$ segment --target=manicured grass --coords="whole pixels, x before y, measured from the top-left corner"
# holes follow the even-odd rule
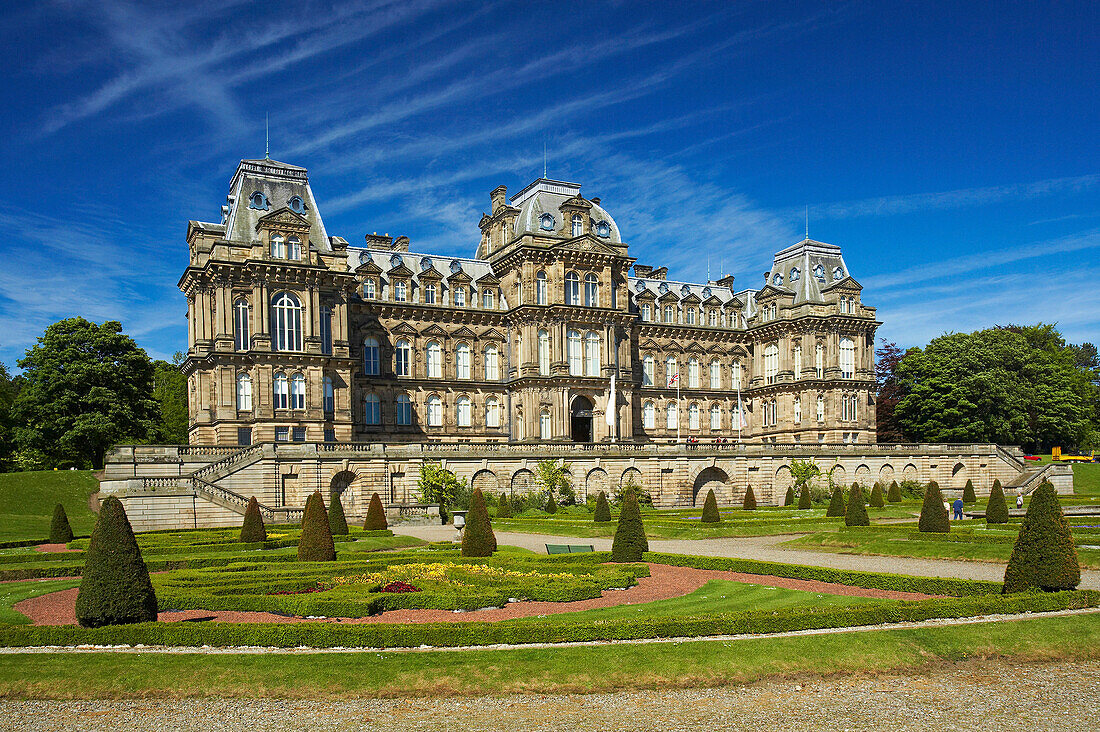
[[[0,541],[48,538],[51,519],[56,503],[63,503],[75,535],[90,534],[96,517],[88,507],[88,497],[98,490],[98,482],[91,471],[34,471],[32,472],[0,473]]]
[[[314,699],[458,695],[475,696],[514,693],[594,693],[623,689],[700,687],[750,683],[771,677],[808,676],[912,670],[993,657],[1027,660],[1088,660],[1100,658],[1100,614],[903,630],[882,630],[811,636],[656,644],[623,644],[565,648],[399,653],[334,653],[322,655],[92,654],[17,654],[0,656],[0,696],[7,698],[76,699],[165,697],[272,697]]]
[[[1074,481],[1074,491],[1076,495],[1096,497],[1100,495],[1100,463],[1078,463],[1073,465]]]
[[[29,598],[73,588],[80,585],[81,580],[77,579],[67,580],[34,580],[18,582],[12,582],[0,584],[0,623],[13,624],[26,624],[30,622],[29,618],[13,609],[13,604]]]

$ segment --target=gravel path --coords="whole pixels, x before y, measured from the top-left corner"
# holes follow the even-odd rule
[[[471,699],[455,698],[335,701],[260,699],[231,699],[44,702],[36,701],[0,701],[0,729],[5,730],[155,730],[228,732],[232,730],[404,730],[557,732],[623,730],[673,732],[705,730],[744,730],[750,732],[817,732],[837,730],[1040,730],[1100,730],[1100,662],[1063,662],[1030,665],[988,660],[922,672],[821,679],[776,680],[746,686],[711,689],[633,691],[594,695],[508,696]]]

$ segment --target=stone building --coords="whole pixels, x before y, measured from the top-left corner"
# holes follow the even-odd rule
[[[807,239],[779,250],[760,288],[736,289],[732,275],[701,284],[668,279],[668,269],[635,263],[618,225],[597,197],[584,198],[577,184],[540,178],[509,198],[503,185],[492,191],[473,259],[412,252],[408,238],[368,233],[361,247],[327,233],[305,169],[267,159],[240,161],[219,223],[188,222],[190,262],[179,284],[188,301],[189,442],[193,445],[244,446],[260,442],[381,443],[664,443],[676,441],[767,443],[868,443],[875,442],[874,361],[875,310],[861,303],[861,290],[836,246]]]

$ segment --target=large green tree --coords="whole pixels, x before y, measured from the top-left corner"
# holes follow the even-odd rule
[[[12,415],[12,408],[22,382],[22,377],[11,377],[9,370],[5,364],[0,363],[0,471],[11,470],[16,448],[14,426]]]
[[[1030,451],[1057,445],[1065,447],[1092,446],[1096,442],[1097,388],[1094,373],[1078,364],[1088,356],[1068,346],[1053,326],[1041,325],[999,327],[966,334],[957,332],[934,339],[923,349],[910,349],[897,365],[897,383],[902,396],[895,407],[894,417],[901,430],[912,440],[932,442],[990,442],[1021,445]]]
[[[180,368],[183,358],[183,354],[176,352],[172,363],[159,360],[153,362],[154,376],[153,397],[159,405],[159,415],[156,439],[164,444],[187,444],[188,413],[187,396],[187,380]]]
[[[68,462],[85,467],[101,467],[106,450],[113,444],[126,441],[143,442],[156,436],[159,411],[153,392],[153,366],[146,352],[122,332],[121,324],[114,320],[97,324],[78,317],[62,320],[50,325],[18,364],[24,371],[24,381],[11,411],[16,425],[16,440],[21,450],[38,451],[55,463]]]
[[[906,435],[899,425],[895,414],[897,405],[903,395],[898,380],[898,366],[905,354],[896,344],[882,339],[881,345],[876,351],[875,367],[877,386],[877,394],[875,411],[876,417],[876,440],[881,443],[895,443],[907,441]]]

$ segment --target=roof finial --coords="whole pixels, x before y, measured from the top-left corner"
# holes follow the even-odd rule
[[[545,137],[544,138],[544,170],[543,179],[547,178],[547,147]]]
[[[270,139],[269,130],[269,113],[265,112],[265,160],[270,160],[269,153],[269,143]]]
[[[806,205],[805,212],[805,239],[809,241],[808,224],[808,205]]]

